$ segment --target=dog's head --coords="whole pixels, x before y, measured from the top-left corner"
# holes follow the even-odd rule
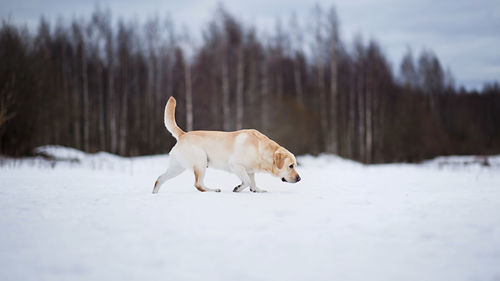
[[[297,163],[294,155],[285,149],[281,147],[274,152],[273,158],[273,170],[274,174],[282,179],[282,181],[290,183],[295,183],[301,180],[299,175],[296,170]]]

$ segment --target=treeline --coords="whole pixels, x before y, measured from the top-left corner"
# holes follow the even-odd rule
[[[416,161],[442,154],[487,154],[500,152],[500,88],[497,83],[488,85],[480,92],[457,89],[449,72],[444,70],[436,56],[432,52],[424,51],[415,58],[409,50],[396,74],[376,41],[365,42],[359,38],[348,48],[339,38],[339,22],[334,8],[324,10],[317,5],[305,21],[292,15],[286,24],[278,23],[274,32],[265,36],[253,27],[243,23],[221,7],[202,31],[201,39],[195,38],[184,29],[178,29],[170,19],[152,18],[142,24],[123,20],[113,21],[109,11],[96,10],[90,18],[67,22],[60,20],[53,27],[42,18],[36,32],[29,32],[27,28],[3,21],[0,33],[0,153],[18,156],[31,154],[34,147],[46,144],[59,144],[93,152],[102,150],[123,155],[136,155],[168,152],[174,142],[163,126],[163,109],[168,96],[178,98],[177,121],[184,130],[200,129],[229,130],[256,128],[298,154],[328,152],[365,162]]]

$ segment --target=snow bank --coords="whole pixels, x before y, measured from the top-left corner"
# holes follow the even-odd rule
[[[498,280],[500,275],[500,174],[496,165],[499,157],[489,157],[490,166],[477,165],[472,168],[439,168],[442,161],[437,159],[421,164],[364,165],[329,155],[298,157],[301,183],[288,184],[265,174],[256,175],[257,184],[270,192],[262,194],[231,192],[240,181],[233,175],[215,170],[208,170],[206,181],[208,187],[221,187],[222,193],[200,193],[193,186],[193,175],[186,172],[166,183],[157,195],[151,195],[154,181],[167,165],[168,155],[123,158],[105,153],[87,154],[71,149],[56,147],[45,147],[38,150],[51,157],[21,160],[12,165],[5,159],[0,171],[0,280],[324,280]]]
[[[0,166],[5,169],[14,168],[14,169],[26,167],[47,168],[60,168],[64,169],[71,168],[77,168],[95,170],[112,170],[129,172],[134,169],[134,162],[139,162],[138,169],[144,168],[143,162],[151,164],[151,159],[168,159],[167,155],[126,158],[105,152],[100,152],[92,154],[85,153],[77,149],[60,146],[52,145],[50,146],[43,146],[36,148],[34,152],[38,156],[19,159],[6,158],[0,159]]]
[[[297,157],[297,161],[299,165],[301,165],[309,167],[313,167],[322,168],[335,166],[350,167],[360,167],[361,165],[360,163],[352,160],[345,159],[336,155],[328,154],[320,154],[319,156],[305,155]]]
[[[437,166],[443,168],[451,168],[455,169],[468,168],[489,167],[493,168],[500,169],[500,155],[496,155],[492,156],[443,156],[435,158],[431,160],[426,161],[422,164],[432,166]]]

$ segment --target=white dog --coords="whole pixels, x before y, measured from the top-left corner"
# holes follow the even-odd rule
[[[220,189],[212,189],[205,186],[203,181],[207,166],[231,172],[235,174],[241,179],[242,183],[234,188],[233,192],[239,192],[250,186],[251,192],[267,192],[256,186],[254,172],[264,171],[281,178],[284,182],[296,183],[301,179],[295,169],[297,164],[293,154],[256,130],[250,129],[231,132],[215,131],[197,131],[185,132],[177,126],[175,119],[175,112],[176,100],[171,96],[165,107],[164,123],[167,129],[178,141],[169,154],[169,166],[166,172],[159,176],[154,186],[153,193],[157,193],[164,182],[178,175],[187,169],[192,169],[195,177],[195,186],[200,192],[211,191],[220,192]]]

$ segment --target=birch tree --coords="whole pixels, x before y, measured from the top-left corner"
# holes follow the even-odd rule
[[[186,126],[188,132],[193,130],[194,115],[193,114],[193,104],[192,81],[192,72],[191,61],[193,57],[195,51],[194,44],[192,40],[189,35],[187,28],[184,28],[184,33],[182,38],[183,44],[183,49],[187,51],[184,57],[183,63],[185,86],[186,112]]]

